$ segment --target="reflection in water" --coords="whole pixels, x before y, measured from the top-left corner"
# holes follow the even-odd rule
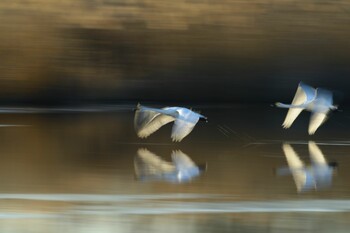
[[[281,168],[277,171],[279,175],[292,174],[298,192],[308,191],[313,189],[317,190],[327,188],[331,186],[334,169],[337,165],[335,162],[327,163],[326,159],[322,152],[316,144],[311,140],[308,145],[309,149],[310,157],[312,164],[311,166],[306,167],[290,144],[283,144],[282,148],[285,154],[289,169]]]
[[[333,105],[333,99],[332,92],[319,88],[316,89],[301,82],[300,82],[293,100],[291,104],[276,103],[277,107],[285,108],[289,108],[287,115],[282,125],[284,128],[288,128],[292,125],[294,121],[303,110],[307,110],[313,113],[310,120],[308,132],[310,135],[314,134],[319,127],[324,123],[327,118],[329,112],[338,108]]]
[[[145,138],[152,134],[164,125],[169,123],[175,120],[172,130],[171,137],[173,141],[178,142],[187,136],[193,129],[199,120],[207,121],[206,117],[198,113],[194,112],[189,109],[181,107],[166,107],[161,109],[153,108],[142,106],[138,103],[135,115],[134,122],[134,126],[138,136],[141,138]]]
[[[178,150],[172,152],[172,163],[165,161],[153,153],[146,149],[139,149],[134,161],[135,172],[138,179],[142,181],[158,181],[162,180],[170,182],[178,182],[180,183],[187,182],[200,175],[202,171],[206,169],[206,165],[197,165],[190,159],[188,155],[184,154],[182,151]]]
[[[100,113],[91,114],[86,112],[71,114],[67,112],[55,114],[58,109],[49,109],[48,114],[42,114],[43,110],[30,109],[34,114],[0,114],[1,124],[24,125],[31,127],[0,127],[0,209],[0,232],[22,233],[27,232],[44,233],[71,232],[78,233],[97,232],[101,233],[130,232],[192,232],[196,233],[223,232],[255,232],[260,233],[283,232],[348,232],[350,212],[350,189],[349,185],[350,149],[346,141],[326,141],[331,137],[337,140],[346,140],[349,129],[347,125],[332,135],[333,128],[323,128],[327,135],[320,134],[317,139],[333,146],[324,146],[333,152],[324,151],[328,161],[337,160],[342,167],[328,192],[311,192],[306,196],[297,195],[291,177],[285,177],[289,182],[275,177],[270,169],[287,165],[281,151],[281,141],[273,141],[274,138],[288,139],[297,143],[303,143],[307,136],[303,134],[280,136],[281,129],[273,127],[283,114],[271,121],[265,121],[271,116],[277,116],[264,106],[253,107],[249,106],[229,109],[205,108],[205,112],[212,120],[225,127],[223,130],[233,129],[227,137],[217,130],[217,124],[208,124],[205,128],[199,127],[192,133],[191,140],[186,140],[177,147],[190,156],[195,163],[206,162],[210,165],[210,169],[188,183],[167,182],[161,175],[150,175],[155,182],[141,182],[132,178],[135,172],[134,161],[139,161],[138,168],[142,168],[142,156],[134,157],[139,148],[145,147],[160,156],[160,164],[168,162],[175,173],[175,161],[170,160],[174,144],[169,143],[166,130],[157,133],[147,140],[140,140],[134,132],[132,107],[127,109],[122,106],[111,111],[105,106]],[[245,141],[233,137],[236,131],[238,136],[246,134],[258,139],[265,139],[268,133],[271,143],[244,147]],[[256,117],[255,112],[259,112],[259,118]],[[260,124],[250,124],[256,121]]]

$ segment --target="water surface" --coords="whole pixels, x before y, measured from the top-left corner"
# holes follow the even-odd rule
[[[4,111],[0,118],[0,152],[1,156],[0,171],[0,230],[4,232],[195,232],[278,232],[287,230],[291,232],[307,231],[312,232],[348,232],[350,212],[350,187],[347,181],[350,176],[350,141],[347,134],[348,130],[346,113],[334,115],[314,136],[307,136],[308,113],[302,114],[289,131],[280,128],[285,112],[268,106],[197,106],[209,119],[208,123],[199,122],[192,133],[180,143],[172,143],[170,137],[171,125],[167,125],[146,139],[138,139],[134,131],[132,107],[111,107],[102,111],[65,111],[61,109],[54,111]],[[147,149],[164,160],[171,161],[171,151],[180,150],[191,158],[196,164],[207,163],[207,170],[188,182],[140,181],[135,174],[134,160],[140,148]],[[304,191],[298,191],[292,175],[278,176],[277,169],[289,167],[282,146],[283,142],[290,144],[307,167],[311,164],[307,143],[312,140],[316,143],[328,161],[336,161],[339,165],[330,178],[330,186],[321,189],[317,187]]]

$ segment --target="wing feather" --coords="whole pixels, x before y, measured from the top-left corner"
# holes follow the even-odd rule
[[[286,157],[288,164],[288,165],[290,168],[291,169],[300,169],[304,168],[304,164],[300,159],[298,155],[294,150],[289,144],[283,144],[283,146],[282,147]]]
[[[193,167],[196,167],[196,165],[190,158],[190,157],[181,151],[179,150],[175,150],[177,151],[173,151],[171,156],[174,164],[178,171],[179,170],[186,170]]]
[[[310,102],[315,98],[316,94],[316,90],[313,88],[301,82],[298,86],[297,90],[292,102],[292,105],[296,106],[306,104]],[[303,108],[289,108],[288,112],[284,121],[282,125],[285,128],[290,128],[293,123],[295,120],[303,110]]]
[[[329,110],[333,105],[333,96],[332,92],[321,88],[318,88],[316,94],[315,104],[315,108],[314,111],[319,112],[323,112],[325,113],[329,111]]]
[[[326,113],[318,112],[314,112],[311,116],[309,124],[308,133],[311,135],[313,135],[320,126],[325,122],[327,118],[327,114]]]
[[[157,175],[161,175],[164,173],[172,172],[175,171],[175,167],[172,163],[165,161],[153,153],[146,149],[138,149],[137,156],[134,161],[135,171],[136,175],[139,177]]]
[[[191,122],[181,119],[176,119],[172,129],[171,137],[173,141],[178,142],[180,141],[188,135],[193,129],[197,122],[198,122],[199,118],[194,122],[191,121]]]
[[[175,120],[173,116],[162,114],[158,112],[147,109],[141,108],[136,110],[135,114],[134,123],[134,127],[138,136],[141,138],[145,138],[152,134],[153,133],[166,124],[167,124]]]
[[[309,149],[310,157],[313,163],[319,165],[326,165],[327,163],[327,162],[324,155],[320,149],[316,144],[315,142],[311,141],[310,141],[308,145]]]
[[[299,103],[300,100],[296,100],[298,103],[295,103],[295,105],[298,104],[308,103],[312,101],[316,98],[316,89],[302,82],[300,82],[298,88],[298,89],[300,88],[305,96],[305,101],[303,103]],[[298,90],[297,91],[298,93]]]
[[[174,125],[173,125],[171,137],[173,141],[180,141],[190,133],[198,122],[201,115],[190,110],[185,108],[178,108],[177,111],[179,115],[175,121]]]
[[[303,189],[305,182],[306,184],[307,175],[305,171],[303,162],[302,162],[297,154],[292,147],[288,144],[284,144],[282,147],[285,154],[286,159],[294,180],[296,186],[298,191],[300,191]]]

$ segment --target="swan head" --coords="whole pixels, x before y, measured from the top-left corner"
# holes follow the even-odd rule
[[[278,107],[282,107],[282,103],[278,102],[274,103],[276,104],[270,105],[274,107],[274,106]]]
[[[207,169],[207,163],[205,163],[201,164],[197,165],[197,166],[199,170],[200,173],[201,171],[201,173],[206,171]]]
[[[334,162],[328,162],[328,166],[333,168],[337,168],[339,166],[337,162],[333,161]]]
[[[205,121],[207,123],[208,122],[208,118],[204,116],[200,116],[199,119],[199,121]]]

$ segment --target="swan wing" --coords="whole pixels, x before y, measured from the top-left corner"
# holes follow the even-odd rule
[[[283,144],[283,146],[282,146],[287,162],[293,177],[296,186],[298,191],[302,190],[305,184],[307,179],[307,175],[305,171],[304,165],[297,154],[292,147],[288,144]]]
[[[292,104],[295,105],[306,104],[312,102],[316,97],[316,89],[302,82],[300,82],[294,99],[293,100]]]
[[[171,137],[173,141],[178,142],[182,140],[184,138],[192,131],[199,119],[199,117],[196,122],[191,121],[187,121],[183,119],[176,119],[172,129]]]
[[[175,166],[178,171],[181,170],[186,170],[193,167],[196,167],[196,165],[191,159],[191,158],[180,150],[176,150],[172,152],[172,159]]]
[[[324,155],[320,149],[316,144],[315,142],[311,141],[310,141],[308,145],[309,148],[310,158],[313,163],[317,165],[326,165],[327,163],[327,162]]]
[[[286,157],[288,165],[291,170],[299,170],[304,168],[304,164],[300,159],[298,155],[290,144],[283,144],[282,148]]]
[[[316,91],[315,107],[315,111],[324,112],[328,112],[331,106],[332,107],[333,105],[333,93],[330,91],[325,89],[319,88]]]
[[[177,108],[178,116],[173,126],[172,131],[171,137],[173,141],[178,142],[180,141],[190,133],[193,129],[199,120],[199,118],[201,115],[194,112],[186,108]]]
[[[282,125],[284,129],[290,128],[293,123],[295,120],[303,110],[302,108],[290,108]]]
[[[137,151],[137,155],[135,158],[134,162],[135,172],[137,176],[138,177],[153,176],[162,175],[163,173],[167,173],[175,171],[175,167],[172,163],[165,161],[153,153],[146,149],[141,148]]]
[[[303,105],[309,103],[315,98],[316,94],[316,90],[310,86],[307,85],[301,82],[300,82],[297,89],[296,93],[294,97],[291,105],[294,106]],[[294,108],[289,108],[288,112],[284,121],[282,125],[285,128],[290,128],[293,123],[295,120],[303,110],[305,108],[299,107],[301,108],[297,108],[293,107]]]
[[[310,120],[309,125],[308,131],[309,135],[313,135],[316,131],[327,119],[327,114],[322,112],[314,112],[311,116]]]
[[[134,127],[137,134],[140,138],[145,138],[147,137],[156,131],[161,127],[175,120],[174,116],[170,114],[164,114],[168,112],[169,112],[167,108],[161,109],[150,108],[144,107],[140,107],[136,110],[134,120]]]

